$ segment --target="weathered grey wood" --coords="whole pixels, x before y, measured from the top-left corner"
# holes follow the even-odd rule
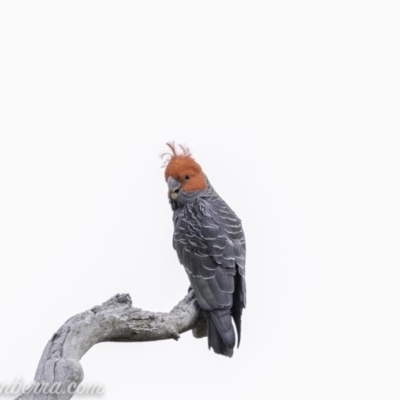
[[[129,294],[118,294],[102,304],[69,319],[53,336],[48,343],[43,353],[36,372],[34,390],[19,396],[16,400],[66,400],[72,398],[77,386],[83,381],[83,370],[79,362],[83,355],[95,344],[108,341],[123,342],[151,341],[169,339],[179,339],[179,334],[192,329],[195,337],[204,337],[206,333],[204,316],[199,308],[192,290],[190,290],[186,297],[174,307],[170,313],[152,312],[133,307]],[[37,383],[42,384],[41,388],[49,387],[62,389],[52,394],[38,388]]]

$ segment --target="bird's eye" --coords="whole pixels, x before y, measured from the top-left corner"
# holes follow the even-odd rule
[[[187,180],[191,177],[189,175],[185,175],[184,179]]]

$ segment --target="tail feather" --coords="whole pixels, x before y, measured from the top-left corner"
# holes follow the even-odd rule
[[[215,353],[227,356],[232,357],[236,339],[235,338],[235,333],[232,322],[230,309],[220,309],[222,310],[209,311],[207,312],[208,320],[208,341],[209,347],[214,349]]]

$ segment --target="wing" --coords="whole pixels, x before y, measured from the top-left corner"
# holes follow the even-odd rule
[[[218,198],[212,201],[201,200],[185,207],[175,226],[174,239],[174,247],[178,254],[180,261],[184,266],[196,295],[197,300],[202,308],[206,310],[215,310],[225,308],[231,308],[233,303],[233,294],[235,290],[235,276],[238,270],[240,276],[244,277],[245,267],[245,240],[240,220],[222,199]]]

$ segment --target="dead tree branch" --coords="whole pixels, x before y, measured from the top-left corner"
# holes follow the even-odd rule
[[[72,317],[55,333],[48,343],[43,353],[37,369],[34,382],[31,390],[19,396],[16,400],[68,400],[73,396],[78,386],[83,381],[83,370],[79,361],[90,348],[99,342],[126,342],[151,341],[169,339],[179,339],[181,333],[193,329],[194,337],[204,337],[206,333],[206,324],[195,298],[194,294],[191,289],[186,297],[174,307],[170,313],[152,312],[133,307],[129,294],[120,294],[113,297],[100,306],[96,306],[87,311]],[[49,393],[49,388],[53,388],[58,393]]]

